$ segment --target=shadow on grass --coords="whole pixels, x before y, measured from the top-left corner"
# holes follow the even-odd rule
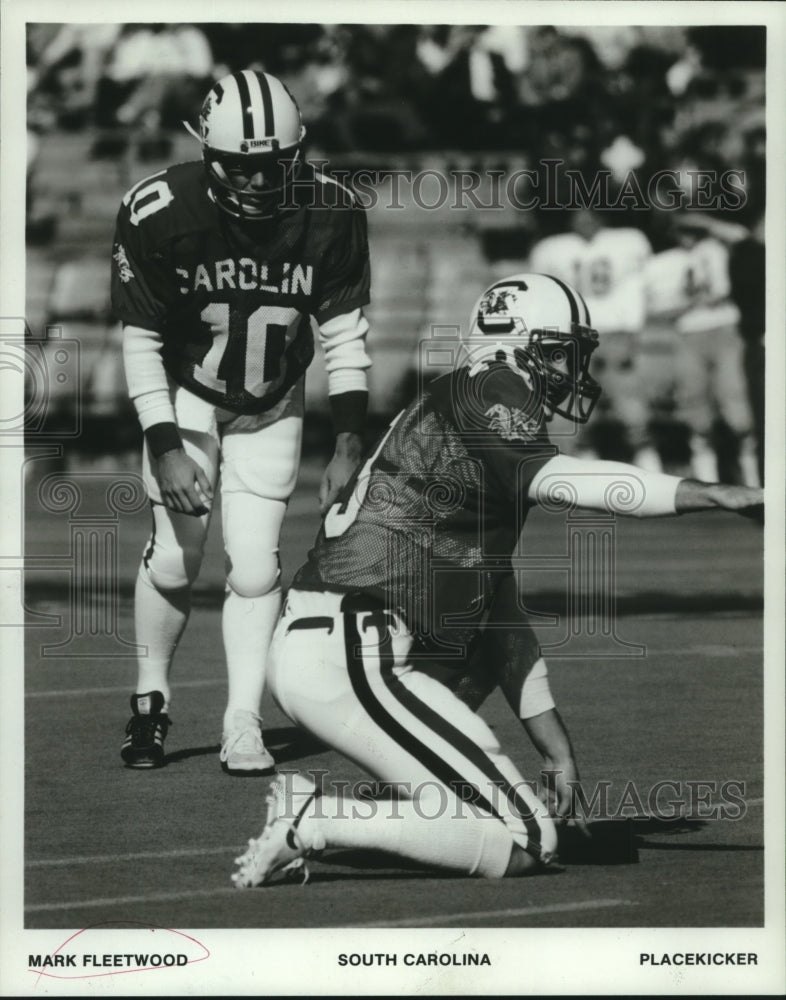
[[[294,726],[264,729],[264,739],[266,747],[271,751],[278,765],[301,759],[322,752],[327,749],[319,740]],[[216,755],[220,752],[220,744],[206,746],[186,748],[166,754],[166,765],[178,763],[193,757]]]
[[[596,821],[588,824],[592,836],[587,840],[576,827],[567,827],[560,831],[559,856],[561,862],[570,865],[606,865],[635,864],[639,862],[639,850],[693,851],[698,852],[762,852],[763,846],[687,841],[684,836],[707,830],[711,826],[709,821],[684,818],[667,819],[645,816]],[[665,839],[651,840],[652,835]]]

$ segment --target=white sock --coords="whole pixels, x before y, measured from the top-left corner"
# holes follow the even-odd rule
[[[147,568],[141,564],[135,588],[135,620],[136,642],[147,648],[139,652],[136,694],[142,694],[157,690],[163,694],[165,700],[164,711],[168,710],[170,697],[169,672],[176,648],[189,616],[191,600],[190,587],[169,591],[160,591],[153,586]]]
[[[281,607],[281,588],[277,586],[267,594],[253,598],[243,597],[229,588],[226,593],[222,618],[222,628],[228,675],[228,700],[224,718],[224,733],[233,729],[232,721],[235,711],[250,712],[258,716],[265,679],[265,668],[268,649]]]
[[[505,874],[514,844],[511,834],[502,822],[488,815],[476,815],[465,806],[438,797],[416,803],[407,799],[393,802],[319,796],[308,807],[297,829],[304,844],[323,843],[328,847],[382,850],[424,864],[488,878],[500,878]]]

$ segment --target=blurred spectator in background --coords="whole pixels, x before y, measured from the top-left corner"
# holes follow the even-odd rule
[[[95,111],[95,123],[102,128],[136,128],[153,139],[161,129],[173,128],[190,115],[205,89],[212,81],[213,59],[211,48],[203,32],[194,25],[125,25],[107,61],[98,84]],[[94,155],[116,153],[114,142],[107,149],[99,143],[94,149]],[[154,153],[164,156],[168,149],[155,147]]]
[[[579,35],[565,35],[550,25],[531,29],[527,37],[527,65],[517,82],[518,110],[516,132],[528,145],[529,151],[537,155],[560,155],[570,144],[570,138],[578,127],[589,126],[587,141],[597,151],[602,140],[592,132],[598,121],[604,120],[608,112],[608,99],[606,74],[590,41]]]
[[[484,150],[510,147],[510,141],[506,128],[515,101],[514,74],[522,66],[522,54],[518,44],[521,40],[514,28],[505,36],[496,28],[457,25],[447,29],[435,28],[419,40],[417,51],[422,64],[432,76],[425,98],[426,114],[436,145],[454,149]]]
[[[418,27],[411,25],[358,25],[350,31],[342,30],[337,40],[343,50],[343,57],[349,74],[341,94],[341,109],[345,117],[347,140],[352,150],[410,150],[428,145],[427,137],[419,110],[419,102],[424,93],[427,73],[417,57]]]
[[[35,95],[34,106],[40,114],[45,107],[54,119],[51,123],[64,127],[77,128],[93,122],[99,87],[106,63],[122,32],[122,24],[66,24],[58,26],[30,25],[28,32],[28,53],[29,91]]]
[[[600,213],[589,208],[564,213],[567,230],[542,240],[533,248],[529,264],[533,271],[555,275],[576,288],[585,299],[595,328],[601,333],[601,347],[593,361],[593,373],[603,380],[603,395],[598,405],[599,411],[616,421],[624,442],[634,463],[647,471],[660,471],[661,461],[650,437],[648,396],[639,363],[639,341],[646,315],[643,274],[645,264],[652,252],[648,238],[638,228],[609,228]],[[597,447],[597,435],[582,431],[573,447],[585,452],[591,441],[601,453],[604,447]]]

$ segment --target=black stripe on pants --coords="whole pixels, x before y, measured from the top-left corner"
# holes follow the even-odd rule
[[[426,745],[397,720],[377,698],[368,680],[362,658],[358,653],[361,643],[356,614],[343,613],[345,648],[349,675],[353,690],[366,711],[378,726],[399,745],[416,759],[463,801],[472,803],[502,821],[502,816],[475,785],[457,771],[432,748]],[[388,624],[389,616],[380,611],[369,616],[380,632],[379,657],[382,677],[391,693],[404,707],[472,763],[504,792],[507,800],[520,815],[526,827],[528,838],[526,850],[539,861],[541,856],[540,831],[536,820],[526,804],[506,778],[498,771],[485,753],[471,740],[413,694],[393,673],[394,660]]]

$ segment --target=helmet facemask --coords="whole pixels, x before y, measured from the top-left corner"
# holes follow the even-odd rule
[[[213,149],[206,144],[203,148],[203,157],[212,193],[219,207],[234,217],[246,221],[262,221],[271,219],[287,208],[291,208],[291,186],[302,166],[302,148],[299,142],[296,146],[281,150],[275,149],[263,152],[235,153]]]
[[[570,332],[546,329],[529,331],[529,345],[513,350],[517,366],[536,378],[541,389],[545,405],[549,412],[548,418],[554,413],[579,425],[587,422],[601,394],[601,386],[588,372],[591,356],[599,341],[598,333],[590,327],[573,324]]]

